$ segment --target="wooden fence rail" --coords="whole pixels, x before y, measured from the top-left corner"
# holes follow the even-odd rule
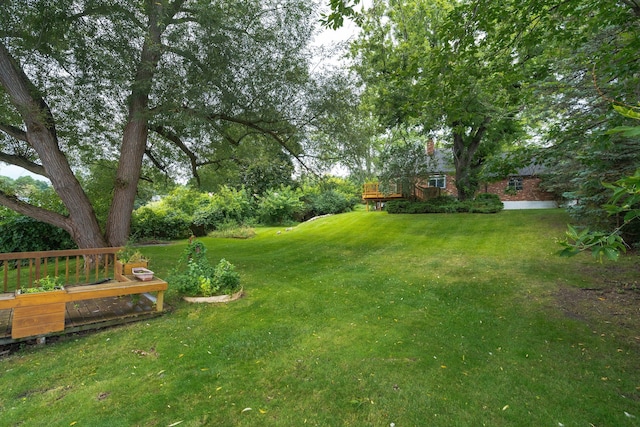
[[[122,249],[121,247],[110,247],[108,248],[100,248],[31,252],[0,253],[0,259],[3,271],[3,283],[2,292],[8,292],[23,288],[33,287],[36,281],[47,276],[59,278],[64,285],[85,283],[110,277],[110,271],[115,275],[114,269],[116,253]]]

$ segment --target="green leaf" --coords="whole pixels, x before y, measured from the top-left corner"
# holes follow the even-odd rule
[[[635,137],[640,136],[640,126],[621,126],[613,128],[607,131],[606,134],[616,134],[621,133],[623,136],[628,137]]]
[[[604,253],[608,260],[617,261],[619,256],[619,251],[609,247],[606,247],[602,249]]]
[[[613,105],[614,110],[615,110],[620,114],[628,118],[637,119],[635,120],[640,120],[640,111],[636,108],[631,108],[623,106],[617,105]]]

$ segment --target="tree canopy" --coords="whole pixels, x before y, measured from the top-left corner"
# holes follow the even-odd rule
[[[0,205],[67,230],[80,247],[121,245],[126,242],[143,164],[154,167],[175,177],[187,171],[198,180],[201,167],[219,162],[223,153],[245,144],[276,144],[281,151],[304,163],[304,149],[313,136],[326,129],[327,110],[340,114],[350,107],[345,97],[330,96],[337,91],[333,79],[318,79],[309,72],[309,44],[315,28],[314,4],[299,0],[206,1],[202,0],[141,0],[137,1],[69,0],[56,1],[36,0],[28,2],[12,1],[0,3],[0,161],[16,165],[48,178],[65,206],[62,213],[33,206],[7,192],[0,192]],[[90,200],[76,173],[101,160],[116,162],[113,190],[104,223],[99,222]]]

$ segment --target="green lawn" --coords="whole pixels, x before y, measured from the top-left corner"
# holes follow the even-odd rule
[[[601,280],[600,267],[588,255],[566,260],[555,255],[568,218],[560,211],[509,211],[494,215],[403,215],[358,211],[301,224],[289,232],[282,228],[258,228],[256,237],[248,240],[204,239],[213,263],[224,257],[240,271],[247,297],[227,305],[187,305],[170,290],[166,301],[174,310],[160,318],[61,341],[41,347],[30,347],[1,359],[0,418],[1,425],[110,426],[391,426],[629,426],[640,425],[640,375],[637,343],[604,327],[568,316],[557,303],[556,294],[561,287],[596,287]],[[184,247],[184,243],[144,248],[157,275],[165,277]],[[638,259],[626,258],[619,265],[633,268]]]

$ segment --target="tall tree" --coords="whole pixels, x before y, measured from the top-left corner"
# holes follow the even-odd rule
[[[553,1],[532,1],[526,0],[497,3],[474,1],[484,19],[499,19],[506,14],[511,18],[491,34],[495,47],[503,49],[516,49],[519,55],[535,65],[527,78],[527,84],[536,92],[535,108],[539,139],[545,143],[536,156],[546,161],[549,177],[546,183],[550,188],[572,200],[580,201],[569,209],[575,219],[598,229],[615,228],[617,219],[608,215],[601,207],[610,196],[602,182],[613,182],[632,174],[640,165],[640,139],[636,136],[608,132],[614,127],[630,124],[630,119],[616,113],[612,105],[636,105],[640,97],[638,78],[640,71],[640,3],[636,0],[614,1],[583,0]]]
[[[515,61],[511,51],[496,53],[487,42],[486,34],[501,23],[482,20],[468,3],[443,0],[419,0],[387,1],[377,0],[365,14],[361,36],[353,46],[358,71],[365,83],[376,112],[388,127],[403,125],[437,136],[442,134],[451,147],[456,171],[456,182],[459,198],[463,200],[473,196],[478,186],[478,176],[485,157],[504,143],[513,141],[520,131],[518,115],[524,93],[522,88],[523,66]]]
[[[0,161],[17,165],[48,178],[69,212],[63,215],[33,206],[6,193],[0,193],[0,204],[24,214],[67,230],[80,247],[120,245],[126,242],[143,161],[174,175],[186,169],[198,178],[198,169],[215,159],[215,153],[229,145],[236,145],[262,134],[292,156],[300,158],[308,126],[317,124],[316,101],[322,94],[308,72],[308,44],[314,28],[312,4],[301,0],[208,0],[103,0],[13,1],[0,3]],[[117,160],[113,192],[103,233],[90,201],[73,171],[96,159]]]

